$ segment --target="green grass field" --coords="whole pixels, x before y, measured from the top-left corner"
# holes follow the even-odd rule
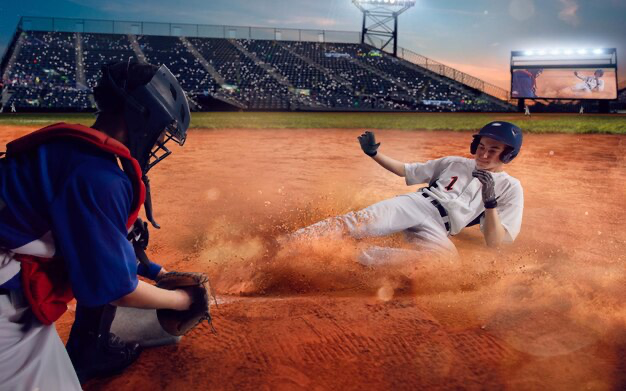
[[[525,132],[536,133],[567,133],[578,134],[587,133],[626,134],[626,116],[622,115],[535,114],[527,118],[520,114],[479,113],[475,114],[461,113],[304,113],[298,112],[270,113],[243,112],[239,113],[210,112],[212,113],[192,113],[192,127],[213,129],[238,128],[264,129],[271,128],[345,128],[368,129],[437,130],[450,130],[461,131],[478,129],[488,122],[495,120],[508,120],[522,127]],[[41,126],[57,122],[68,122],[89,125],[93,123],[94,118],[93,114],[13,114],[5,113],[0,115],[0,125]]]

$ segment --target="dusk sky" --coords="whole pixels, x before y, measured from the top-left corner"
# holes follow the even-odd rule
[[[399,46],[406,48],[509,90],[510,75],[509,64],[511,50],[567,48],[617,48],[620,87],[626,82],[626,0],[417,0],[416,5],[401,16],[399,23]],[[21,16],[36,16],[207,24],[224,25],[360,31],[363,14],[348,0],[190,0],[186,1],[92,0],[24,0],[20,1],[0,0],[0,54],[4,53]]]

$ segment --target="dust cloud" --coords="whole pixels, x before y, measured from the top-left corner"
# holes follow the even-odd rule
[[[477,327],[501,339],[520,352],[534,358],[511,379],[521,388],[533,388],[525,379],[545,377],[563,384],[588,384],[591,388],[606,389],[621,376],[626,338],[626,265],[626,209],[622,206],[626,191],[615,183],[624,183],[626,175],[623,136],[597,136],[527,135],[523,153],[506,171],[522,181],[526,199],[522,232],[515,244],[495,250],[486,248],[478,227],[471,227],[453,239],[460,257],[448,259],[418,252],[398,263],[372,267],[359,264],[359,255],[368,246],[411,249],[399,235],[358,241],[351,239],[322,239],[306,243],[283,243],[280,238],[293,231],[323,219],[365,207],[380,200],[414,190],[361,155],[356,146],[344,141],[354,136],[348,131],[303,131],[304,135],[335,140],[334,150],[312,151],[306,145],[292,143],[288,149],[275,148],[281,135],[271,137],[258,131],[245,133],[246,140],[262,146],[272,138],[271,157],[235,148],[243,134],[228,132],[193,133],[195,139],[211,139],[211,144],[225,146],[213,162],[185,155],[177,162],[190,168],[185,175],[194,177],[194,185],[187,185],[186,193],[198,196],[187,201],[194,213],[183,218],[194,229],[186,233],[196,244],[191,260],[195,268],[208,272],[219,295],[274,297],[287,297],[297,295],[368,297],[384,302],[409,296],[449,328]],[[418,161],[456,153],[466,135],[454,133],[410,133],[387,131],[380,135],[388,154],[404,161]],[[561,369],[578,373],[571,382],[558,373]],[[232,170],[226,172],[211,165],[216,161]],[[418,145],[434,145],[428,150],[412,144],[418,139]]]

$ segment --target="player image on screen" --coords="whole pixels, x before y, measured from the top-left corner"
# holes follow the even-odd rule
[[[571,91],[575,93],[590,93],[596,91],[600,92],[604,90],[605,86],[605,82],[601,79],[605,72],[601,69],[599,69],[594,72],[593,76],[581,76],[578,71],[574,71],[574,76],[583,81],[578,83],[571,87]]]
[[[512,74],[512,98],[521,98],[570,99],[615,99],[617,95],[616,70],[608,68],[544,68],[536,74],[534,81],[534,91],[528,88],[529,81],[518,75],[530,74],[533,69],[515,69]],[[519,81],[526,81],[526,85]]]
[[[515,98],[536,98],[537,83],[536,82],[537,77],[543,72],[543,69],[536,68],[534,69],[524,69],[514,70],[512,73],[512,83],[511,96]]]

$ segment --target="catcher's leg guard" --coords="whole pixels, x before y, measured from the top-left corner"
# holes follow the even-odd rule
[[[108,304],[106,305],[92,308],[76,305],[76,318],[72,327],[66,348],[81,384],[94,377],[104,377],[120,373],[137,359],[142,349],[135,343],[126,343],[109,331],[116,312],[116,307]]]
[[[119,307],[111,328],[114,333],[126,341],[137,343],[143,348],[161,346],[174,344],[179,342],[182,337],[178,336],[173,336],[164,331],[159,323],[156,310]]]

